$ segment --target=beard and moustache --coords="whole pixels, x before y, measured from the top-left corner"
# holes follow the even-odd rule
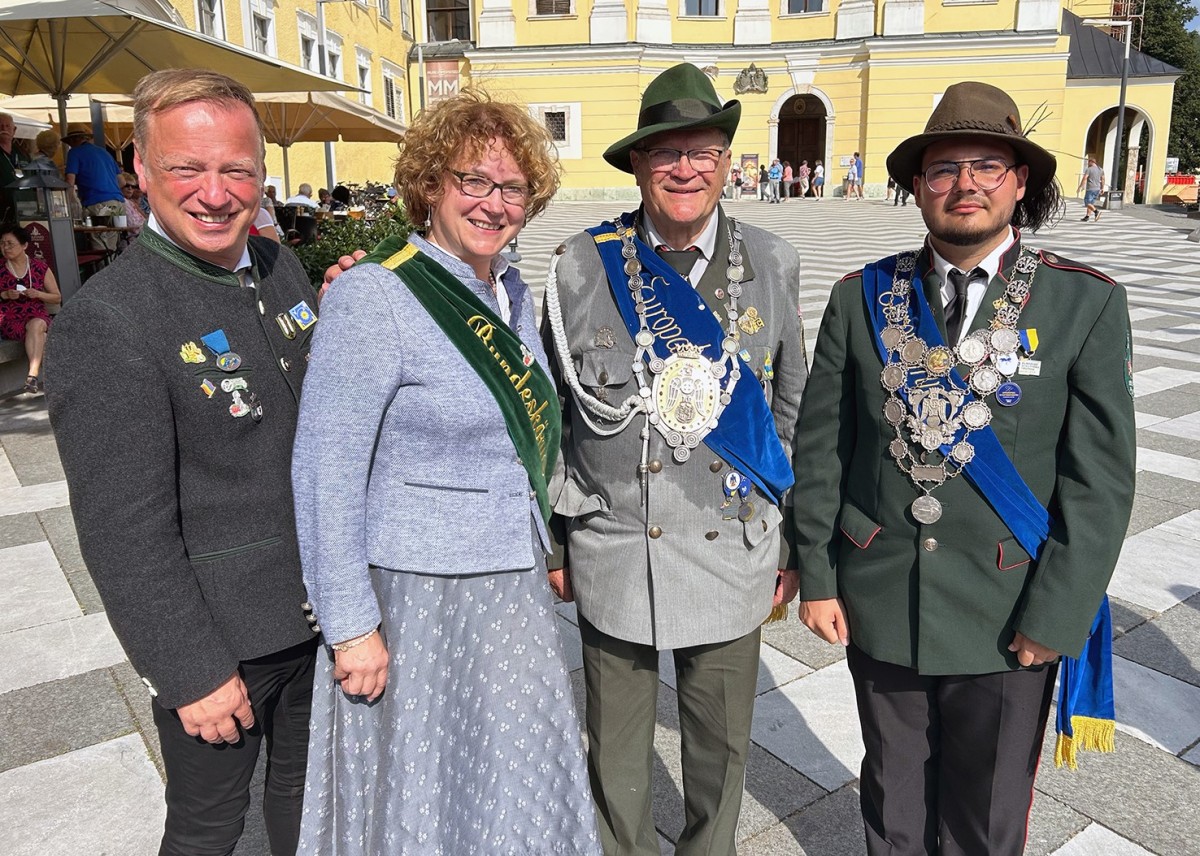
[[[937,232],[931,226],[930,235],[949,245],[965,247],[981,245],[997,235],[1010,225],[1015,208],[1015,203],[1001,221],[974,226],[963,223],[953,222],[937,224]],[[979,204],[984,211],[990,214],[994,211],[992,199],[982,192],[970,192],[957,195],[952,202],[948,199],[942,204],[949,205],[968,200]]]

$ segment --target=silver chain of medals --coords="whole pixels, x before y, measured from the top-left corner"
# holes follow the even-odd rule
[[[889,357],[881,373],[881,382],[888,395],[882,412],[896,434],[887,449],[897,465],[923,494],[910,505],[914,519],[923,524],[934,524],[942,515],[942,504],[930,494],[939,486],[958,475],[975,454],[970,434],[989,425],[993,415],[987,401],[1017,368],[1021,342],[1016,326],[1031,292],[1034,275],[1041,261],[1036,251],[1024,246],[1015,264],[1015,277],[1007,284],[1003,297],[992,303],[995,311],[988,328],[970,333],[953,349],[942,345],[930,347],[914,334],[910,313],[911,281],[918,253],[911,252],[899,254],[891,290],[880,295],[879,301],[888,324],[880,335]],[[951,381],[948,389],[941,383],[956,365],[965,366],[964,379],[976,399],[967,403],[967,391]],[[952,443],[949,455],[942,457],[939,448]],[[936,453],[939,459],[930,463],[930,456]],[[959,429],[965,431],[955,443]]]
[[[727,230],[729,249],[727,276],[726,334],[721,343],[722,357],[716,362],[703,355],[702,348],[679,335],[671,341],[671,357],[659,358],[652,348],[657,337],[643,298],[643,267],[634,244],[635,226],[625,227],[618,219],[613,222],[622,243],[621,251],[627,282],[639,321],[639,329],[633,338],[637,347],[632,365],[639,384],[639,395],[646,409],[648,421],[659,431],[673,451],[673,458],[680,463],[687,461],[692,452],[715,426],[741,375],[736,359],[739,350],[738,301],[743,289],[741,282],[744,272],[740,247],[742,238],[739,225],[730,218]],[[647,366],[653,378],[646,377]],[[668,326],[678,329],[672,320]]]

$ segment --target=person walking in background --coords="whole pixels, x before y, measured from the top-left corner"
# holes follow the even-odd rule
[[[768,168],[763,164],[759,169],[758,179],[759,191],[759,201],[770,202],[769,181]]]
[[[741,168],[736,165],[732,165],[730,172],[730,180],[732,188],[732,199],[736,201],[741,199],[742,195],[743,174]]]
[[[808,164],[808,160],[803,160],[797,171],[797,178],[800,198],[806,198],[810,189],[811,179],[811,169]]]
[[[826,182],[825,173],[825,169],[822,161],[818,159],[815,162],[813,173],[813,180],[814,196],[819,200],[823,198],[824,194],[824,187]]]
[[[1060,216],[1062,203],[1054,156],[1023,133],[1018,107],[1007,93],[986,83],[967,82],[950,85],[921,133],[901,142],[886,161],[898,185],[912,190],[928,231],[924,244],[873,263],[835,284],[823,319],[799,423],[795,466],[806,477],[795,501],[803,622],[824,640],[846,646],[866,751],[860,775],[861,807],[869,856],[1021,856],[1060,655],[1068,655],[1059,698],[1060,750],[1068,763],[1076,745],[1112,743],[1111,624],[1105,592],[1121,550],[1133,503],[1135,442],[1130,320],[1125,289],[1100,272],[1029,245],[1018,229],[1036,230]]]
[[[786,201],[792,193],[793,171],[792,167],[788,161],[784,161],[783,166],[781,186],[781,201]]]
[[[783,170],[780,160],[777,158],[773,160],[768,172],[769,184],[770,191],[769,200],[772,203],[780,203],[780,185],[782,180]]]
[[[855,191],[859,200],[864,199],[864,163],[858,151],[854,155],[854,162],[856,175],[855,184]]]
[[[1085,222],[1092,218],[1098,221],[1100,210],[1097,205],[1098,199],[1104,188],[1104,172],[1098,165],[1094,157],[1089,156],[1087,165],[1076,192],[1082,192],[1086,208],[1085,215],[1081,220]]]
[[[501,254],[529,220],[542,212],[559,185],[559,167],[549,135],[522,105],[500,103],[470,88],[421,112],[401,139],[394,180],[412,221],[430,225],[404,239],[389,239],[336,281],[325,300],[302,401],[293,469],[305,580],[326,641],[315,682],[301,853],[316,856],[551,854],[599,856],[600,849],[578,722],[546,574],[549,479],[559,455],[560,411],[535,323],[531,290]]]

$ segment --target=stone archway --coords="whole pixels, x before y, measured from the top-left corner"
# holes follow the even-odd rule
[[[774,156],[791,163],[794,169],[805,159],[812,166],[816,160],[825,160],[827,147],[827,111],[824,102],[814,94],[798,94],[790,97],[778,108],[777,138]]]
[[[1109,107],[1096,115],[1084,136],[1080,163],[1086,165],[1087,156],[1095,156],[1105,173],[1107,187],[1124,186],[1126,205],[1134,201],[1134,189],[1139,185],[1138,178],[1150,173],[1150,156],[1154,146],[1155,128],[1149,115],[1133,104],[1126,104],[1123,135],[1126,139],[1120,143],[1116,139],[1117,107]],[[1125,155],[1124,179],[1118,183],[1116,174],[1119,153]],[[1145,151],[1140,150],[1139,141],[1144,127],[1149,129],[1149,144]],[[1071,192],[1075,188],[1066,186],[1071,183],[1062,175],[1060,170],[1060,180],[1067,191]],[[1126,147],[1124,153],[1120,153],[1122,144]]]

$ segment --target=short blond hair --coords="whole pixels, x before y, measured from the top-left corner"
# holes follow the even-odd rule
[[[252,93],[241,83],[220,73],[205,69],[169,69],[149,73],[141,79],[134,90],[134,142],[136,150],[143,152],[149,136],[150,119],[156,115],[181,105],[196,102],[214,103],[231,110],[242,104],[247,106],[254,117],[259,135],[259,162],[265,161],[264,127]]]
[[[470,162],[482,159],[491,140],[501,140],[530,185],[530,198],[526,210],[528,218],[535,217],[543,211],[559,187],[561,171],[553,141],[544,126],[533,118],[525,106],[497,101],[484,91],[468,86],[454,96],[432,106],[419,114],[398,144],[399,151],[395,169],[395,183],[410,221],[417,225],[427,222],[432,207],[442,195],[446,172],[460,159]]]
[[[49,158],[52,158],[61,144],[61,138],[58,132],[52,129],[47,129],[38,133],[35,140],[35,146],[38,152]]]

